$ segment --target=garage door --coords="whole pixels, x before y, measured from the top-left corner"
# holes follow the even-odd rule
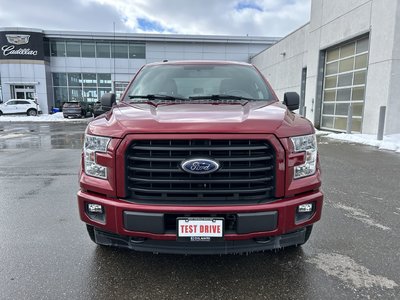
[[[351,105],[353,114],[352,127],[352,132],[361,132],[365,94],[366,79],[368,62],[368,48],[369,42],[368,38],[364,38],[336,47],[326,50],[324,78],[323,98],[321,120],[321,128],[336,131],[346,131],[347,119],[349,105]]]

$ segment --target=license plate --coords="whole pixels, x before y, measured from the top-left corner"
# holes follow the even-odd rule
[[[209,240],[211,238],[219,238],[223,237],[223,225],[224,219],[220,218],[177,218],[177,234],[178,238],[190,238],[190,240],[195,241]]]

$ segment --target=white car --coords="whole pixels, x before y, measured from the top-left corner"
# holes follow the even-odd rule
[[[28,99],[10,99],[4,103],[0,104],[0,116],[4,114],[25,114],[29,116],[35,116],[39,113],[41,113],[41,110],[39,105],[34,100]]]

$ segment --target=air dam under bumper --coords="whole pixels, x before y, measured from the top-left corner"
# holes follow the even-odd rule
[[[314,191],[268,203],[245,205],[197,206],[154,205],[140,204],[104,197],[94,194],[78,191],[78,201],[81,219],[88,224],[94,226],[96,242],[100,244],[118,246],[140,251],[163,253],[192,254],[220,254],[262,251],[302,244],[305,240],[306,233],[305,228],[319,220],[321,216],[323,197],[321,191]],[[177,215],[191,215],[209,217],[217,215],[236,215],[239,221],[233,230],[226,230],[223,239],[215,240],[208,242],[192,242],[177,240],[176,231],[167,228],[167,222],[159,216],[166,216]],[[90,218],[85,211],[85,206],[90,203],[99,204],[103,206],[105,213],[105,221],[97,221]],[[307,203],[313,203],[314,211],[312,215],[300,221],[296,216],[298,206]],[[245,218],[245,223],[250,225],[240,225],[240,218]],[[141,218],[139,223],[132,220],[134,216]],[[140,231],[132,230],[140,227],[140,223],[144,226]],[[260,216],[265,216],[265,221],[261,220]],[[146,222],[146,216],[149,216],[148,222]]]
[[[142,239],[120,236],[102,231],[97,229],[94,229],[95,239],[98,244],[109,246],[115,246],[143,252],[174,254],[208,255],[223,254],[234,254],[256,252],[277,249],[301,244],[305,242],[306,232],[306,227],[295,232],[277,236],[262,239],[221,241],[199,242],[191,242],[169,241]]]

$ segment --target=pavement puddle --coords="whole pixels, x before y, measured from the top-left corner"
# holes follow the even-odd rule
[[[335,253],[327,254],[321,253],[307,260],[307,262],[315,265],[319,269],[323,271],[330,276],[335,277],[348,285],[358,288],[369,288],[378,287],[388,289],[392,289],[399,286],[396,282],[380,275],[374,275],[370,273],[370,270],[354,261],[353,259],[347,256]]]
[[[345,216],[355,219],[369,226],[375,227],[385,231],[389,231],[392,229],[391,228],[381,224],[376,221],[367,214],[364,210],[347,206],[343,204],[339,203],[334,203],[333,205],[334,207],[345,211]]]

